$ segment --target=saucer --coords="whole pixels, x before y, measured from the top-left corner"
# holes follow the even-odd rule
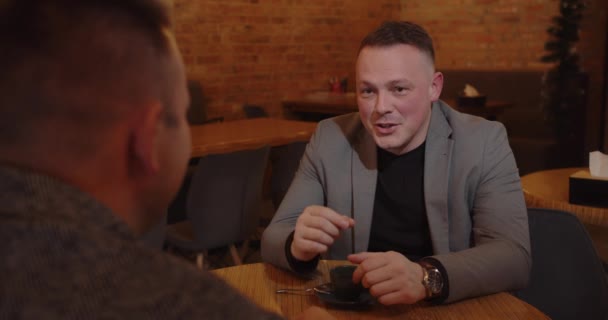
[[[357,299],[353,300],[346,300],[338,299],[334,294],[330,283],[326,283],[319,285],[314,288],[314,294],[323,302],[329,305],[345,308],[358,308],[365,307],[369,306],[374,303],[374,300],[367,290],[361,293]]]

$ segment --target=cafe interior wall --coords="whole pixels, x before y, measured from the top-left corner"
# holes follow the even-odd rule
[[[549,39],[545,29],[552,25],[551,18],[559,14],[560,0],[402,0],[402,18],[406,20],[415,20],[424,25],[433,36],[437,50],[437,64],[439,69],[460,69],[501,71],[520,70],[546,70],[550,65],[541,63],[540,58],[544,52],[544,44]],[[581,58],[581,67],[589,76],[589,85],[587,96],[585,139],[585,149],[591,151],[601,148],[602,131],[602,113],[605,78],[607,18],[608,2],[604,0],[587,0],[580,32],[581,40],[576,46]]]
[[[602,138],[602,132],[606,127],[606,119],[603,119],[602,115],[608,115],[608,106],[604,104],[604,98],[606,95],[606,85],[608,82],[605,72],[608,62],[607,42],[608,40],[608,1],[602,0],[587,0],[587,6],[582,23],[581,31],[580,54],[581,52],[583,70],[589,74],[589,84],[586,123],[586,147],[588,151],[601,150],[608,153],[608,141]]]
[[[549,66],[540,62],[547,36],[546,29],[551,23],[551,18],[558,14],[559,0],[272,0],[174,0],[175,12],[175,31],[185,62],[189,79],[199,80],[210,103],[206,107],[208,116],[223,116],[227,119],[244,117],[240,107],[245,104],[262,105],[271,116],[282,116],[280,101],[316,90],[327,90],[330,76],[348,77],[351,91],[354,78],[354,62],[359,42],[364,35],[386,19],[406,19],[420,23],[428,29],[435,41],[438,67],[446,69],[497,70],[546,70]],[[587,117],[587,145],[598,145],[601,136],[599,123],[603,93],[606,31],[606,0],[588,0],[578,48],[581,53],[583,69],[590,74]]]

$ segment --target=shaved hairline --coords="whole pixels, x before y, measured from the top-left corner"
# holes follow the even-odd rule
[[[59,0],[59,4],[41,1],[37,18],[48,20],[39,22],[39,28],[46,27],[50,30],[35,30],[30,34],[43,33],[46,38],[38,43],[17,40],[16,45],[9,47],[4,62],[0,62],[4,74],[0,76],[0,109],[2,114],[0,122],[0,145],[24,144],[46,138],[35,134],[39,125],[55,121],[75,125],[83,137],[79,147],[86,148],[93,145],[86,140],[94,139],[97,132],[121,119],[135,107],[156,100],[169,107],[172,101],[171,82],[172,75],[171,60],[172,54],[168,19],[147,14],[136,20],[139,1],[133,1],[133,7],[114,6],[111,1],[88,1],[93,5],[84,4],[77,9],[64,7],[71,1]]]
[[[368,34],[361,41],[358,52],[358,56],[364,48],[369,47],[381,48],[384,47],[389,47],[400,44],[405,45],[409,45],[418,49],[427,59],[435,73],[435,52],[432,38],[422,26],[410,21],[384,21],[379,27]]]

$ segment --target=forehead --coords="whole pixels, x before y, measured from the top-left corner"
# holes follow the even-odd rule
[[[405,72],[412,73],[431,72],[431,75],[434,70],[431,60],[423,51],[411,45],[401,44],[387,46],[372,46],[364,47],[358,55],[356,67],[357,74],[378,73],[387,74],[396,74]]]

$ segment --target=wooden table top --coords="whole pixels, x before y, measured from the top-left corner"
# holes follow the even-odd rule
[[[343,261],[328,261],[322,260],[319,265],[317,276],[311,280],[301,279],[286,271],[265,263],[248,264],[240,266],[218,269],[212,272],[229,283],[260,306],[289,318],[296,316],[309,307],[314,306],[322,307],[338,319],[485,319],[549,319],[545,315],[530,305],[507,293],[502,293],[466,300],[452,304],[436,306],[425,302],[412,305],[384,306],[380,304],[375,304],[368,308],[357,310],[338,309],[326,305],[313,295],[287,294],[277,294],[275,290],[283,288],[309,288],[329,281],[328,270],[333,266],[348,263]]]
[[[588,170],[588,168],[579,167],[581,168],[566,168],[540,171],[528,174],[521,178],[522,186],[527,206],[562,210],[570,212],[578,216],[583,223],[597,226],[608,227],[608,208],[594,207],[569,203],[569,178],[571,174],[581,170]]]
[[[308,141],[316,128],[316,123],[311,122],[297,121],[273,118],[255,118],[191,126],[192,144],[192,157],[199,157],[211,154],[225,153],[258,148],[265,145],[278,146],[300,141]]]
[[[317,113],[331,115],[338,115],[358,111],[358,107],[356,99],[356,94],[352,92],[344,94],[327,92],[316,92],[298,99],[290,99],[282,102],[283,107],[288,110],[295,113]],[[503,113],[505,109],[511,107],[512,103],[496,100],[488,100],[484,108],[458,108],[455,99],[441,99],[449,105],[459,111],[487,118],[496,119],[496,117]]]

